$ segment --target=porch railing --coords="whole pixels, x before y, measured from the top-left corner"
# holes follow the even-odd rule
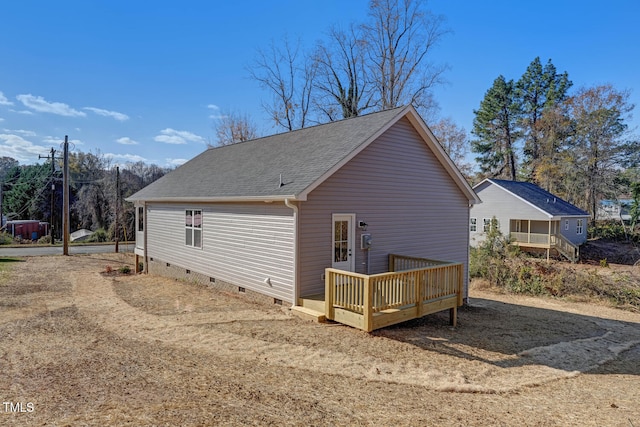
[[[553,246],[555,243],[555,235],[539,233],[513,232],[510,233],[512,239],[514,243],[522,243],[542,245],[548,245]]]
[[[577,261],[579,257],[579,247],[568,240],[560,234],[551,234],[516,232],[511,232],[510,236],[514,244],[529,245],[546,248],[553,248],[573,262]]]
[[[451,309],[452,323],[456,324],[456,308],[462,305],[463,264],[396,255],[390,255],[389,262],[390,272],[371,275],[360,274],[331,268],[325,270],[325,314],[328,319],[333,320],[368,331],[415,318],[446,309]]]

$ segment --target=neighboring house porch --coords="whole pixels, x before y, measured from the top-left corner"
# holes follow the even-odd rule
[[[579,258],[579,246],[566,239],[560,232],[561,222],[558,220],[540,221],[542,220],[531,220],[511,219],[509,236],[512,244],[523,248],[540,249],[546,250],[548,259],[552,250],[554,250],[572,262],[576,262]],[[580,226],[584,227],[584,223]]]
[[[509,238],[512,244],[516,245],[527,251],[545,251],[548,259],[552,253],[557,253],[573,262],[579,260],[579,246],[586,242],[588,213],[531,183],[493,179],[487,179],[473,187],[483,203],[472,206],[470,221],[470,243],[473,247],[483,242],[493,227],[497,227],[503,235]]]

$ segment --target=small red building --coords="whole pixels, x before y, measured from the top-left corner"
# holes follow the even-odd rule
[[[49,232],[49,223],[36,220],[14,220],[6,222],[5,227],[6,232],[15,238],[20,238],[26,240],[37,240],[41,237],[47,235]]]

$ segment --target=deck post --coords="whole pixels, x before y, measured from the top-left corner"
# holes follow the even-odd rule
[[[364,281],[364,301],[363,311],[364,319],[363,329],[367,332],[371,332],[373,329],[373,295],[372,282],[368,276]]]
[[[463,271],[464,269],[462,264],[461,264],[457,266],[458,275],[457,276],[457,290],[458,298],[457,305],[462,307],[463,303]]]
[[[334,320],[335,315],[334,302],[334,291],[333,274],[327,268],[325,271],[325,314],[326,318],[330,320]]]
[[[426,280],[422,279],[427,277],[426,276],[427,273],[423,271],[418,271],[414,273],[415,293],[415,300],[417,311],[417,316],[422,318],[423,312],[423,303],[422,305],[426,284]]]
[[[457,307],[454,307],[449,309],[449,314],[450,322],[449,322],[451,326],[456,327],[457,325]]]

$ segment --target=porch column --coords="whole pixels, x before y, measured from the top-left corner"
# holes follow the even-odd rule
[[[547,256],[547,261],[548,263],[550,259],[550,255],[551,237],[551,221],[549,221],[548,233],[548,237]]]

